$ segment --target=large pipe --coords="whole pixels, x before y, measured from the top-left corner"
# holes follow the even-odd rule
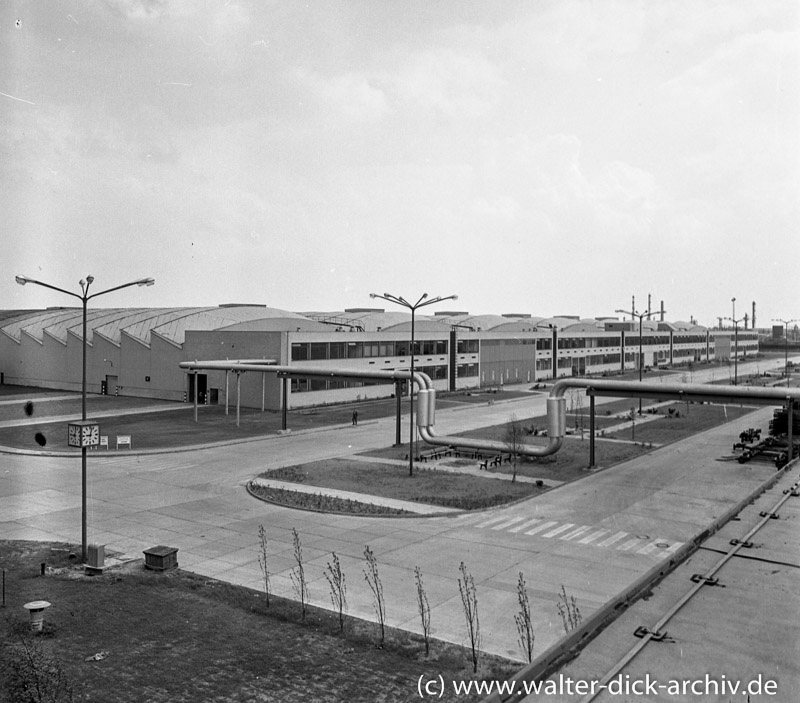
[[[179,363],[180,368],[191,370],[210,370],[223,371],[227,370],[242,371],[255,371],[263,373],[274,373],[285,376],[312,377],[320,377],[371,378],[389,380],[404,380],[410,377],[410,370],[382,370],[324,367],[306,367],[283,365],[277,365],[267,360],[227,360],[223,361],[188,361]],[[414,378],[418,385],[425,388],[425,383],[415,371]]]
[[[566,401],[564,394],[568,388],[586,388],[588,394],[617,397],[644,397],[662,400],[670,399],[683,401],[696,400],[721,403],[745,403],[761,405],[781,405],[785,402],[800,401],[800,389],[670,383],[623,381],[600,379],[570,378],[555,382],[547,401],[548,431],[549,444],[545,446],[524,446],[518,453],[525,456],[545,456],[553,454],[559,450],[566,432]],[[398,380],[412,378],[410,370],[364,370],[318,367],[279,366],[265,360],[180,362],[179,367],[196,372],[200,369],[271,372],[284,376],[371,378]],[[431,379],[425,373],[414,370],[413,382],[417,384],[417,422],[420,435],[429,445],[456,446],[491,451],[508,452],[508,444],[500,441],[436,435],[432,428],[435,418],[435,393]],[[198,386],[195,381],[195,397]]]
[[[435,418],[435,389],[424,389],[417,392],[417,422],[420,435],[428,444],[443,446],[455,446],[472,449],[502,452],[508,452],[509,448],[508,443],[492,440],[437,435],[432,428]],[[566,399],[562,397],[552,397],[547,399],[548,431],[549,442],[546,446],[522,445],[516,448],[519,455],[539,457],[553,454],[560,449],[566,430]]]
[[[445,446],[454,446],[472,449],[502,452],[509,452],[509,444],[499,441],[449,436],[439,436],[434,433],[431,427],[426,427],[419,427],[420,436],[429,444]],[[559,450],[564,437],[549,435],[549,442],[547,446],[521,445],[517,447],[517,453],[522,456],[542,457],[553,454]]]
[[[651,398],[661,400],[698,401],[735,404],[781,405],[789,400],[800,400],[800,389],[775,388],[722,385],[621,381],[602,379],[570,379],[557,380],[551,391],[551,397],[563,395],[567,388],[586,388],[588,392],[598,396]]]
[[[684,401],[701,399],[705,402],[748,403],[762,405],[773,405],[800,399],[800,389],[771,388],[690,384],[581,379],[561,379],[555,383],[547,400],[548,433],[549,441],[547,446],[523,446],[518,453],[525,456],[546,456],[559,451],[566,431],[566,399],[564,395],[568,388],[585,388],[592,396],[599,395],[618,397],[649,397],[663,400],[670,399]],[[427,443],[435,445],[452,446],[501,452],[509,452],[508,442],[436,435],[432,428],[435,409],[435,391],[422,389],[418,394],[417,415],[420,435]]]

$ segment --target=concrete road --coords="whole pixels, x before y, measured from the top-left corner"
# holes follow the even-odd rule
[[[516,587],[519,572],[523,572],[533,611],[537,653],[559,639],[564,630],[555,604],[562,585],[586,616],[693,537],[774,471],[772,464],[721,462],[744,423],[718,428],[512,506],[459,517],[364,518],[328,515],[280,508],[252,499],[243,488],[247,480],[264,469],[348,454],[389,443],[395,432],[392,418],[373,423],[170,454],[138,455],[92,454],[89,463],[89,541],[140,559],[143,550],[161,543],[179,548],[179,564],[188,570],[258,589],[264,587],[259,565],[258,525],[266,526],[273,593],[292,597],[293,528],[300,536],[312,603],[326,608],[330,602],[324,570],[333,550],[339,555],[347,579],[350,614],[374,620],[372,595],[363,577],[365,545],[377,556],[384,590],[388,624],[420,632],[413,569],[420,566],[432,612],[433,636],[465,644],[466,629],[458,585],[462,560],[477,584],[484,651],[521,659],[513,617],[518,611]],[[0,460],[0,538],[80,541],[80,460],[71,458],[4,454]],[[543,395],[509,402],[437,413],[437,430],[442,434],[503,422],[512,411],[521,417],[544,412]],[[766,429],[772,409],[761,409],[745,422]]]

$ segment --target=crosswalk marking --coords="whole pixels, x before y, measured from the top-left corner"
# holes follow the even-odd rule
[[[547,529],[557,524],[557,521],[548,521],[530,530],[525,532],[524,534],[529,535],[533,535],[545,529]]]
[[[583,544],[589,544],[600,537],[600,536],[608,534],[609,531],[605,529],[600,529],[588,535],[582,539],[577,542]]]
[[[622,544],[617,547],[618,550],[623,551],[627,551],[631,549],[641,543],[641,540],[637,538],[632,539],[628,540]]]
[[[642,548],[637,550],[636,554],[648,554],[657,549],[657,543],[662,541],[660,539],[649,543]]]
[[[543,518],[536,518],[527,521],[509,530],[512,533],[516,533],[543,521]]]
[[[499,530],[504,529],[520,521],[526,519],[523,517],[516,517],[500,523],[491,527],[492,530]]]
[[[573,525],[575,524],[567,523],[561,526],[542,535],[542,536],[546,538],[550,538],[575,526]]]
[[[617,532],[617,533],[597,544],[602,547],[607,547],[612,545],[629,534],[626,532]]]
[[[507,516],[503,516],[495,517],[491,519],[476,525],[477,528],[484,528],[495,523],[503,521],[507,519]]]
[[[612,534],[611,530],[590,525],[579,525],[538,517],[498,515],[487,518],[485,513],[481,515],[464,515],[454,519],[458,528],[469,525],[477,529],[483,529],[523,536],[536,536],[545,539],[556,539],[599,548],[611,548],[619,552],[659,558],[666,558],[675,553],[685,543],[672,541],[661,537],[653,539],[641,536],[636,537],[625,531],[618,531]]]
[[[571,540],[581,535],[587,531],[592,528],[589,526],[582,526],[575,529],[560,537],[561,540]]]

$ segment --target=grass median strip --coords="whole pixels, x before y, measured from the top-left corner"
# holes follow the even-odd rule
[[[287,467],[263,473],[259,477],[320,487],[320,494],[327,488],[431,505],[466,510],[483,509],[529,496],[544,490],[534,484],[513,483],[459,473],[440,471],[417,466],[413,476],[409,476],[407,467],[394,464],[367,463],[343,459],[330,459],[302,465]],[[307,501],[308,494],[284,490],[282,495],[273,494],[277,503],[281,499]],[[342,500],[339,505],[334,498],[328,504],[328,509],[337,512],[360,512]]]

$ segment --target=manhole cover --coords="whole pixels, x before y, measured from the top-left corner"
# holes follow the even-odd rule
[[[670,546],[668,543],[662,542],[660,542],[656,544],[657,547],[662,549],[667,548]]]
[[[649,539],[649,535],[643,534],[639,534],[641,535],[636,535],[637,540],[638,539],[645,540]]]

